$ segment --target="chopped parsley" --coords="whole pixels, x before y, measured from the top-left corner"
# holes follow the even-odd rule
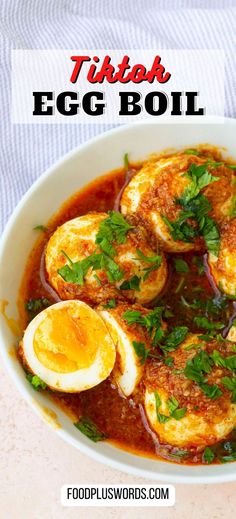
[[[142,365],[144,364],[147,358],[149,353],[149,349],[147,349],[144,343],[140,342],[133,341],[132,344],[136,354],[139,358],[141,366]]]
[[[161,328],[161,322],[163,307],[156,307],[147,314],[143,316],[140,311],[136,310],[127,310],[122,316],[129,326],[130,325],[135,324],[139,324],[147,329],[148,334],[151,336],[153,345],[155,345],[159,342],[163,335],[163,332]]]
[[[198,150],[194,149],[186,149],[184,152],[184,154],[188,155],[192,155],[199,156],[200,154],[200,153]]]
[[[95,253],[80,261],[73,262],[63,250],[62,253],[67,259],[69,263],[57,270],[59,274],[66,282],[80,285],[84,285],[84,278],[91,267],[93,271],[94,270],[102,270],[106,272],[109,281],[112,282],[121,280],[123,276],[123,272],[121,271],[119,267],[111,257],[103,252],[99,253]]]
[[[204,274],[204,265],[201,257],[197,256],[193,256],[193,259],[192,260],[193,264],[197,266],[198,270],[198,274],[200,275]]]
[[[26,374],[26,379],[29,381],[33,388],[37,391],[41,390],[39,389],[45,390],[47,386],[45,382],[40,379],[41,378],[36,375],[29,373]]]
[[[157,391],[154,392],[156,409],[157,420],[161,423],[165,423],[171,419],[172,418],[176,419],[174,420],[179,420],[184,417],[185,413],[186,415],[187,408],[179,408],[179,403],[177,399],[173,396],[167,400],[167,406],[169,411],[169,415],[168,416],[163,414],[159,412],[159,409],[161,405],[161,400],[159,395]]]
[[[188,327],[184,326],[176,326],[170,334],[165,337],[163,341],[163,344],[160,344],[161,349],[166,352],[167,351],[173,351],[177,349],[180,344],[184,341],[188,333]]]
[[[214,400],[222,395],[222,391],[220,389],[216,384],[212,385],[208,384],[205,375],[210,373],[212,369],[213,362],[210,356],[203,350],[198,353],[191,359],[187,360],[186,367],[185,365],[184,373],[185,377],[197,383],[206,396]]]
[[[140,291],[140,283],[141,279],[136,275],[133,276],[133,277],[128,280],[123,281],[119,288],[122,290],[131,290]]]
[[[221,381],[225,388],[232,392],[232,397],[231,399],[233,403],[236,403],[236,376],[235,376],[231,378],[226,376],[227,377],[223,377]]]
[[[116,300],[114,299],[110,299],[104,306],[103,304],[103,308],[106,309],[112,309],[116,307],[117,305]]]
[[[149,276],[151,272],[157,270],[161,266],[162,260],[162,256],[158,255],[154,256],[145,256],[140,249],[136,249],[136,252],[139,258],[144,262],[151,264],[150,266],[143,269],[144,274],[143,278],[144,282]]]
[[[226,357],[222,357],[219,351],[215,349],[211,355],[211,358],[216,366],[221,367],[223,367],[227,369],[232,370],[236,369],[236,355],[230,355]]]
[[[203,457],[203,461],[208,464],[211,464],[213,461],[215,457],[215,455],[211,448],[210,447],[206,447],[204,450]]]
[[[33,230],[45,232],[47,232],[48,228],[46,226],[42,225],[35,225],[37,226],[33,227]]]
[[[209,166],[215,167],[220,164],[207,161],[207,163],[199,166],[193,163],[189,167],[187,175],[191,181],[182,194],[181,197],[176,199],[176,203],[180,205],[182,209],[179,214],[178,219],[172,222],[166,216],[162,216],[164,221],[169,228],[171,236],[175,241],[179,240],[192,243],[194,237],[201,236],[204,238],[208,251],[217,256],[220,244],[220,236],[217,224],[208,214],[212,207],[209,201],[201,192],[201,190],[219,179],[208,171]],[[193,219],[195,225],[194,226],[186,220]]]
[[[74,423],[75,427],[83,434],[88,437],[91,441],[96,442],[101,441],[107,438],[107,436],[99,430],[95,424],[88,418],[84,417],[81,417],[81,418],[78,422]]]
[[[125,219],[121,213],[114,211],[108,211],[108,217],[101,222],[99,228],[98,232],[96,236],[96,244],[98,244],[101,250],[110,256],[114,257],[117,254],[115,249],[112,244],[115,242],[119,244],[125,243],[127,234],[133,227],[127,223]]]
[[[25,302],[25,308],[30,315],[31,319],[32,318],[38,314],[36,313],[38,313],[49,306],[50,304],[49,300],[45,297],[41,298],[31,299]]]
[[[123,159],[124,168],[127,172],[129,168],[129,162],[128,153],[125,153]]]
[[[211,332],[213,331],[220,330],[223,328],[224,328],[224,323],[218,322],[212,322],[208,320],[205,316],[198,316],[194,317],[194,322],[198,328],[201,328],[207,330]]]
[[[134,310],[128,310],[122,315],[123,319],[127,321],[128,325],[136,324],[137,323],[146,328],[149,334],[152,339],[152,343],[154,346],[158,344],[161,349],[165,352],[173,351],[183,342],[187,335],[188,331],[188,327],[184,326],[178,326],[174,328],[168,335],[164,335],[164,333],[161,327],[162,322],[161,321],[162,317],[163,307],[156,307],[147,314],[143,316],[140,311]]]
[[[188,273],[189,271],[189,267],[186,261],[180,258],[175,258],[174,261],[176,272],[181,273]]]

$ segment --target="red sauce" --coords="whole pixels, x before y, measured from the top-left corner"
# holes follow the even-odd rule
[[[140,399],[137,394],[135,401],[131,398],[123,398],[109,379],[91,389],[78,394],[54,394],[56,402],[78,419],[85,414],[105,433],[112,442],[127,450],[143,455],[167,459],[175,462],[193,464],[202,463],[202,454],[196,451],[190,452],[187,458],[176,448],[166,445],[160,445],[156,436],[149,428],[142,405],[142,384],[140,384]],[[115,171],[96,180],[85,187],[64,204],[59,211],[48,223],[48,230],[40,236],[30,256],[26,267],[19,298],[19,306],[24,328],[30,318],[25,309],[25,302],[31,299],[45,297],[52,303],[58,301],[58,297],[48,284],[45,274],[43,258],[45,246],[50,236],[58,226],[71,219],[92,211],[107,211],[117,207],[121,192],[127,181],[127,173],[124,169]],[[199,274],[199,268],[197,263],[203,263],[203,257],[191,253],[183,255],[190,268],[187,274],[177,273],[173,266],[175,255],[171,255],[168,259],[170,266],[170,275],[164,294],[153,302],[153,306],[163,304],[169,312],[168,322],[176,326],[184,324],[188,326],[192,332],[197,333],[200,329],[194,329],[193,318],[197,311],[187,306],[196,299],[203,301],[210,297],[219,296],[218,289],[216,295],[216,290],[209,275]],[[217,319],[226,321],[234,311],[231,302],[225,311],[223,308]],[[221,443],[218,447],[219,453],[223,448]],[[233,440],[233,433],[229,439]],[[136,169],[141,166],[132,166]]]

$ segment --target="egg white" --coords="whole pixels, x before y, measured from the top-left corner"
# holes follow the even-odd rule
[[[25,331],[21,345],[25,362],[33,374],[35,374],[51,388],[55,390],[66,392],[80,392],[91,388],[100,383],[108,377],[114,366],[116,354],[114,344],[101,318],[96,312],[83,302],[74,300],[72,301],[66,301],[55,304],[44,310],[31,321]],[[71,317],[71,322],[73,327],[73,319],[77,319],[79,325],[81,308],[83,311],[83,326],[90,327],[90,340],[92,336],[96,342],[96,354],[92,364],[86,367],[65,373],[61,373],[47,367],[39,359],[34,348],[34,342],[35,334],[40,324],[47,318],[50,326],[50,314],[56,316],[56,312],[63,309],[68,312]],[[55,354],[59,353],[52,343],[51,348]],[[64,330],[65,335],[68,330]],[[63,337],[62,339],[62,348],[63,346]]]
[[[140,359],[136,353],[133,345],[133,341],[145,343],[144,344],[148,347],[145,336],[139,326],[128,326],[126,322],[122,319],[122,315],[127,308],[126,308],[121,305],[114,309],[104,310],[100,309],[99,311],[100,315],[104,321],[116,347],[117,353],[116,362],[112,374],[112,376],[120,390],[126,397],[131,395],[134,392],[142,377],[145,366],[140,363]]]
[[[232,403],[229,399],[224,411],[219,416],[209,417],[207,410],[201,413],[187,410],[184,416],[178,420],[171,418],[164,423],[158,422],[154,388],[147,384],[144,399],[145,411],[151,428],[157,433],[160,442],[182,448],[201,447],[215,443],[225,438],[232,430],[236,424],[236,404]],[[189,349],[190,345],[201,344],[201,349],[204,341],[194,334],[189,334],[185,340],[176,351],[171,353],[171,357],[181,359],[182,365],[185,365],[186,361],[194,356],[196,352],[196,348]],[[172,395],[173,387],[169,391],[168,384],[163,386],[157,381],[157,385],[156,390],[160,398],[161,402],[158,412],[163,414],[169,416],[167,401]],[[201,392],[199,389],[199,399],[201,399]],[[191,401],[191,392],[188,399]]]
[[[90,213],[88,214],[68,221],[57,229],[51,237],[46,247],[45,262],[50,284],[55,288],[61,299],[69,299],[78,298],[90,303],[95,304],[109,298],[118,297],[124,297],[145,304],[149,302],[159,294],[165,285],[167,277],[167,263],[163,252],[158,253],[162,256],[162,262],[159,268],[151,273],[146,280],[143,280],[143,269],[151,265],[144,262],[138,257],[136,250],[138,248],[148,257],[156,255],[149,245],[146,238],[142,233],[141,239],[136,233],[128,233],[125,243],[121,244],[115,244],[117,254],[113,259],[124,273],[124,277],[119,281],[113,283],[109,282],[105,272],[100,270],[94,271],[90,268],[85,277],[83,286],[68,283],[59,275],[58,270],[68,262],[61,251],[65,252],[73,262],[80,261],[97,251],[99,246],[95,243],[97,233],[101,222],[108,216],[106,213]],[[136,275],[141,279],[140,286],[140,290],[119,291],[120,286],[124,280],[128,280]],[[97,277],[100,281],[99,285]]]

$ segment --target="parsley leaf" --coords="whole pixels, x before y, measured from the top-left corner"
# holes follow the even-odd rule
[[[227,377],[223,377],[221,380],[221,381],[225,388],[232,392],[232,402],[235,403],[236,403],[236,376],[232,377],[234,378]]]
[[[212,385],[211,385],[207,383],[200,383],[199,385],[201,389],[206,395],[208,397],[214,400],[222,395],[222,392],[216,384]]]
[[[111,309],[115,308],[117,304],[115,299],[110,299],[104,306],[103,304],[103,308],[107,309]]]
[[[191,155],[199,156],[200,154],[200,152],[198,150],[194,149],[186,149],[184,152],[184,154]]]
[[[167,400],[167,404],[169,411],[170,414],[175,411],[178,407],[179,403],[177,399],[173,396],[171,398]]]
[[[124,168],[127,172],[129,168],[129,162],[128,153],[125,153],[123,158]]]
[[[219,351],[215,349],[211,355],[211,357],[213,361],[216,366],[223,367],[227,369],[232,370],[236,369],[236,355],[230,355],[226,357],[222,357]]]
[[[119,244],[125,243],[127,233],[133,226],[129,225],[121,213],[114,211],[108,211],[108,217],[100,223],[99,230],[96,236],[96,242],[104,252],[110,256],[116,256],[116,251],[110,243],[116,242]]]
[[[139,258],[143,261],[152,265],[143,269],[144,273],[143,279],[144,281],[148,278],[150,273],[155,270],[159,269],[160,266],[162,262],[162,256],[159,255],[153,256],[148,257],[144,255],[140,249],[136,249],[136,252]]]
[[[141,279],[136,275],[133,276],[133,277],[128,280],[123,281],[119,288],[122,290],[131,290],[140,291],[140,283]]]
[[[187,263],[187,262],[180,258],[174,258],[175,268],[178,273],[188,273],[189,271],[189,267]]]
[[[175,221],[170,221],[165,215],[161,215],[163,220],[169,228],[170,232],[170,234],[175,241],[179,241],[178,240],[190,243],[192,242],[194,237],[197,235],[196,230],[190,224],[186,222],[187,219],[192,217],[195,215],[191,212],[183,211],[181,211],[177,220]]]
[[[78,422],[74,423],[75,427],[83,434],[88,437],[88,438],[94,442],[102,441],[103,440],[107,438],[107,436],[99,430],[95,424],[88,418],[84,417],[81,417],[81,418]]]
[[[35,225],[37,226],[33,227],[33,230],[45,232],[47,232],[48,228],[46,226],[42,225]]]
[[[199,328],[205,329],[210,331],[219,330],[223,328],[224,328],[224,323],[218,322],[212,322],[208,320],[205,316],[197,316],[195,317],[194,318],[194,322],[197,326]]]
[[[171,333],[164,339],[163,344],[160,345],[161,349],[165,351],[174,351],[184,340],[185,339],[188,332],[188,327],[184,326],[178,326],[180,327],[175,327]]]
[[[212,463],[215,457],[215,455],[211,448],[210,447],[206,447],[203,454],[203,461],[209,464]]]
[[[112,282],[121,280],[123,276],[123,272],[121,271],[119,267],[112,258],[103,252],[101,253],[95,253],[80,261],[74,262],[70,259],[64,251],[60,251],[65,255],[69,262],[69,266],[68,264],[62,267],[58,270],[59,275],[67,282],[76,284],[83,285],[85,276],[90,268],[93,270],[102,270],[106,272],[109,281]]]
[[[156,406],[156,410],[157,418],[160,423],[165,423],[171,419],[172,418],[176,419],[177,420],[181,419],[186,414],[187,408],[178,408],[179,404],[178,400],[173,396],[170,397],[167,401],[167,405],[169,412],[169,416],[159,413],[159,409],[161,405],[161,400],[159,395],[157,391],[154,392]]]
[[[50,303],[48,299],[44,297],[42,298],[31,299],[25,302],[25,308],[32,318],[38,313],[42,310],[50,306]]]
[[[179,420],[183,418],[185,416],[187,409],[186,407],[182,408],[179,408],[172,412],[171,417],[175,419],[175,420]]]
[[[166,216],[162,216],[163,220],[169,228],[171,236],[175,241],[179,240],[187,242],[192,242],[192,239],[196,236],[203,236],[208,250],[217,256],[219,251],[220,241],[220,234],[217,224],[208,214],[212,207],[209,201],[201,192],[201,190],[213,182],[217,181],[219,177],[212,175],[208,170],[208,166],[216,167],[220,164],[208,161],[207,163],[199,166],[193,163],[189,167],[187,175],[191,181],[182,194],[181,197],[176,199],[176,203],[182,206],[183,210],[181,210],[176,221],[172,222]],[[194,227],[187,222],[189,218],[193,219],[196,223],[198,227]]]
[[[216,399],[222,395],[222,392],[217,385],[211,385],[206,382],[205,378],[205,374],[209,374],[211,371],[213,362],[210,356],[203,349],[191,359],[187,361],[184,371],[185,376],[189,379],[195,381],[199,386],[206,396],[212,399]]]
[[[132,344],[134,348],[136,354],[139,358],[140,360],[140,364],[143,365],[148,357],[149,349],[147,349],[144,343],[140,342],[133,341]]]
[[[161,413],[159,413],[159,409],[161,405],[161,400],[159,395],[157,391],[154,391],[155,401],[156,409],[156,413],[157,419],[159,422],[160,423],[165,423],[170,420],[170,416],[167,416]]]
[[[152,342],[155,346],[163,336],[163,332],[161,328],[161,322],[163,307],[156,307],[147,314],[143,316],[140,311],[134,310],[128,310],[121,316],[127,321],[128,325],[136,324],[140,324],[141,326],[146,327],[147,331],[152,338]]]
[[[127,321],[127,325],[131,325],[135,323],[145,326],[145,319],[142,315],[140,311],[134,310],[127,310],[127,311],[123,313],[122,318]]]
[[[47,386],[45,382],[40,379],[41,378],[36,375],[34,375],[30,373],[28,373],[27,375],[26,373],[26,378],[31,384],[36,391],[38,391],[41,389],[45,390]]]

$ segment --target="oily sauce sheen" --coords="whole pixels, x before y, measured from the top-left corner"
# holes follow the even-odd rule
[[[75,422],[85,415],[91,419],[107,436],[108,440],[122,448],[141,455],[158,458],[164,458],[173,462],[189,464],[202,463],[202,452],[197,449],[186,451],[167,445],[159,444],[157,437],[150,429],[142,405],[144,389],[141,381],[135,398],[125,398],[119,394],[118,390],[109,378],[95,387],[79,394],[54,393],[50,391],[50,394],[61,407],[74,417]],[[127,171],[120,169],[99,178],[88,185],[64,204],[56,216],[51,219],[47,226],[46,232],[40,233],[39,239],[28,260],[19,297],[19,306],[23,329],[32,317],[25,309],[25,303],[30,300],[46,297],[51,304],[58,301],[54,293],[47,284],[47,277],[42,265],[42,258],[46,244],[57,227],[69,220],[85,214],[91,211],[106,211],[118,208],[121,190],[127,182]],[[199,333],[199,328],[195,327],[193,320],[195,316],[204,314],[201,306],[198,310],[196,301],[204,302],[217,296],[217,290],[204,267],[204,257],[196,253],[187,253],[183,255],[167,254],[167,259],[169,267],[169,277],[163,293],[148,307],[161,306],[165,307],[166,314],[165,319],[171,326],[188,326],[190,332]],[[234,312],[234,303],[230,301],[225,305],[219,305],[213,318],[225,323],[226,328]],[[236,435],[233,431],[225,441],[213,446],[215,453],[219,456],[226,453],[225,446],[228,442],[236,446]],[[185,273],[177,272],[175,268],[175,259],[181,257],[189,265],[189,271]],[[139,169],[141,165],[132,165],[129,176]],[[204,311],[207,318],[209,309],[206,307]]]

